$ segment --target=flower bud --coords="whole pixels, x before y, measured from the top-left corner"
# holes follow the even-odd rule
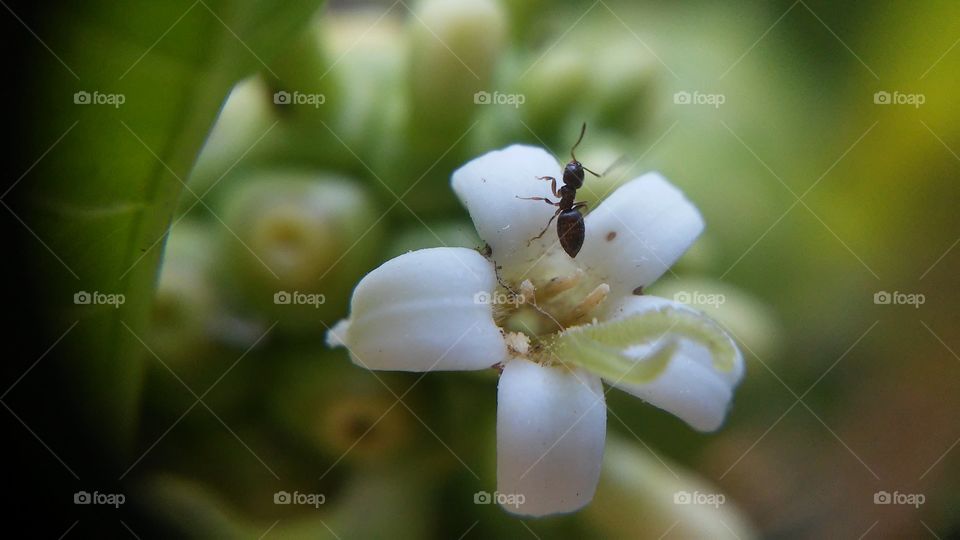
[[[343,313],[353,285],[376,258],[380,234],[374,209],[363,189],[357,184],[343,178],[299,172],[270,171],[258,173],[247,179],[223,201],[222,215],[225,226],[219,237],[220,256],[218,266],[226,292],[233,304],[242,312],[250,312],[263,318],[280,321],[282,328],[316,328],[319,321]]]
[[[214,285],[210,277],[213,240],[210,225],[183,220],[171,229],[167,241],[153,305],[147,341],[154,352],[161,358],[172,365],[194,365],[190,360],[201,359],[208,353],[215,319],[219,308]]]
[[[270,70],[263,73],[271,90],[273,105],[279,115],[292,121],[319,127],[319,121],[328,121],[333,118],[340,105],[338,74],[332,70],[329,55],[324,49],[322,26],[318,21],[309,25],[303,33],[295,39],[272,61]]]
[[[656,76],[660,65],[652,55],[644,46],[632,37],[607,45],[591,64],[589,75],[591,89],[588,100],[596,107],[594,113],[600,124],[621,129],[631,133],[637,133],[648,120],[650,113],[650,102]]]
[[[412,470],[405,468],[359,470],[339,484],[306,476],[296,477],[280,473],[280,481],[238,486],[225,486],[221,483],[203,483],[188,475],[154,474],[137,484],[136,500],[142,503],[139,508],[168,535],[189,538],[256,538],[270,536],[281,538],[424,538],[432,530],[437,518],[435,506],[422,503],[434,495],[421,465]],[[240,448],[248,462],[252,459],[240,445],[231,445]],[[262,478],[264,472],[259,470],[257,478]],[[224,467],[211,467],[215,472]]]
[[[338,137],[376,170],[382,170],[381,164],[397,158],[405,150],[402,144],[383,144],[383,141],[394,141],[402,131],[402,124],[409,111],[405,93],[396,89],[402,88],[407,47],[399,16],[404,10],[398,5],[387,15],[381,11],[364,9],[328,12],[323,21],[323,31],[326,47],[338,62],[330,67],[329,77],[333,77],[351,89],[338,95],[340,121],[330,127],[336,131]],[[342,144],[334,139],[330,144],[344,155]],[[348,165],[357,166],[356,159],[346,153],[353,161]],[[387,176],[381,175],[388,183],[391,179]]]
[[[669,462],[613,434],[608,435],[601,477],[593,502],[583,510],[582,515],[599,536],[606,538],[658,538],[669,534],[678,538],[735,538],[746,540],[757,536],[746,518],[728,497],[718,489],[675,463]]]
[[[513,40],[518,43],[534,43],[544,38],[544,34],[552,31],[551,27],[543,24],[543,14],[545,10],[549,9],[547,0],[518,0],[516,1],[503,2],[504,6],[508,11],[508,16],[510,23],[510,30]]]
[[[541,137],[561,132],[564,125],[568,123],[576,124],[575,129],[579,129],[580,123],[586,120],[584,113],[586,106],[584,98],[590,83],[592,67],[586,55],[577,47],[561,45],[538,60],[539,51],[532,52],[525,61],[534,64],[523,69],[529,70],[520,74],[520,92],[528,98],[520,110],[531,129]],[[576,118],[572,122],[568,122],[568,118]],[[572,139],[567,145],[572,144]]]
[[[417,5],[408,21],[410,34],[411,56],[409,63],[409,83],[412,89],[413,107],[411,118],[415,135],[429,138],[430,146],[443,149],[464,132],[477,106],[474,99],[477,92],[489,91],[496,62],[506,43],[507,22],[505,12],[495,0],[424,0]]]
[[[318,359],[315,355],[284,357],[277,364],[278,372],[268,400],[275,424],[279,426],[293,438],[309,445],[332,461],[342,457],[345,463],[384,461],[396,455],[411,440],[412,420],[404,407],[391,407],[397,399],[382,385],[393,379],[390,375],[383,375],[379,381],[368,376],[343,361],[339,353],[324,351]]]
[[[189,188],[199,197],[216,186],[229,184],[228,176],[239,171],[238,165],[246,165],[254,161],[267,147],[261,139],[277,119],[271,107],[267,86],[258,77],[252,77],[237,84],[230,93],[200,153],[188,179]],[[196,197],[186,192],[180,202],[180,212],[196,206]]]

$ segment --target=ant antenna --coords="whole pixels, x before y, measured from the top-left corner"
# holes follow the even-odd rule
[[[573,161],[577,161],[574,152],[576,148],[582,140],[584,136],[586,128],[586,124],[585,121],[582,125],[581,131],[578,139],[571,149],[571,156]],[[581,164],[582,168],[596,177],[601,177],[602,175],[595,172],[589,169]]]
[[[585,133],[586,127],[586,123],[584,122],[581,129],[580,135],[577,141],[571,149],[571,156],[575,162],[576,158],[574,152],[576,148],[580,143]]]
[[[598,178],[604,176],[602,175],[606,173],[599,174],[589,169],[581,164],[581,167],[586,171]]]
[[[617,167],[623,165],[627,160],[627,154],[623,154],[618,158],[605,169],[601,175],[604,176]]]

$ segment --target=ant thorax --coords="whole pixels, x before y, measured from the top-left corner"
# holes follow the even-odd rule
[[[558,193],[561,199],[560,204],[560,208],[567,208],[571,207],[573,203],[576,196],[576,190],[572,188],[565,185],[558,188]]]

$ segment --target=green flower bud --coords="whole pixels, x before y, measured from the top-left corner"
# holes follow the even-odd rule
[[[272,387],[268,402],[276,424],[280,426],[293,438],[320,452],[330,463],[342,457],[345,464],[354,463],[368,464],[389,459],[397,455],[411,439],[412,419],[405,407],[392,407],[396,399],[381,383],[343,360],[340,354],[326,351],[319,360],[312,354],[305,358],[301,355],[290,358],[279,367],[281,373]],[[392,376],[384,375],[380,379],[391,382]]]
[[[582,511],[583,518],[604,538],[659,538],[667,533],[678,538],[736,538],[746,540],[757,536],[745,517],[727,496],[678,464],[666,461],[630,442],[612,434],[608,436],[600,482],[593,502]]]
[[[254,161],[267,147],[261,139],[271,128],[277,118],[270,104],[270,95],[261,78],[252,77],[237,84],[230,93],[188,178],[190,189],[199,197],[215,186],[229,183],[226,176],[241,171],[242,167]],[[180,212],[196,206],[196,198],[189,193],[184,193],[180,203]]]
[[[546,0],[512,0],[504,3],[509,13],[510,29],[513,40],[518,43],[532,43],[543,37],[545,33],[549,32],[553,29],[543,26],[543,14],[545,10],[549,9]]]
[[[218,266],[226,292],[233,304],[242,312],[251,312],[261,318],[280,321],[281,327],[291,329],[308,327],[316,331],[320,320],[330,320],[344,311],[353,285],[376,258],[380,235],[375,210],[364,191],[358,184],[343,178],[299,172],[272,171],[258,173],[247,179],[223,201],[222,215],[225,227],[219,237],[220,256]]]
[[[474,97],[477,92],[494,90],[490,87],[495,65],[506,44],[507,18],[501,6],[493,0],[423,0],[416,7],[408,22],[410,34],[411,57],[409,63],[409,73],[413,104],[411,119],[414,134],[425,139],[417,142],[429,148],[446,148],[466,130],[477,106]]]
[[[587,120],[583,112],[587,107],[584,99],[592,77],[593,67],[586,54],[578,47],[561,45],[545,54],[541,59],[542,51],[532,51],[526,60],[526,72],[519,73],[520,92],[527,98],[520,111],[529,127],[541,137],[548,136],[558,137],[566,124],[575,125],[573,129],[574,136],[583,121]],[[593,138],[594,131],[591,123],[590,137]],[[572,144],[572,140],[567,145]]]
[[[211,336],[219,308],[214,286],[209,273],[211,268],[213,239],[209,225],[184,220],[170,231],[167,241],[153,305],[150,328],[147,340],[152,350],[161,358],[172,365],[185,366],[194,365],[190,360],[202,359],[210,352]]]
[[[242,495],[246,500],[242,506],[224,499],[226,494],[237,496],[237,491],[225,491],[195,480],[167,474],[151,476],[137,486],[136,499],[144,503],[139,508],[163,526],[162,530],[177,537],[194,538],[257,538],[271,536],[292,540],[332,540],[340,538],[388,538],[400,540],[423,538],[427,536],[437,518],[433,505],[423,504],[432,494],[419,467],[360,470],[341,486],[334,486],[330,482],[292,483],[286,475],[280,482],[242,488]],[[324,503],[317,505],[301,504],[291,498],[293,492],[319,496]]]
[[[660,65],[647,49],[630,35],[622,41],[605,46],[590,67],[589,74],[591,89],[588,100],[596,107],[593,114],[601,125],[618,128],[631,133],[639,132],[646,124],[650,116],[650,104],[656,78]]]
[[[292,41],[271,63],[271,69],[261,74],[267,79],[272,95],[272,103],[278,115],[292,122],[319,127],[321,121],[329,122],[334,117],[340,105],[339,85],[338,74],[331,69],[332,63],[324,47],[322,32],[323,27],[318,21],[309,25],[301,35]]]
[[[335,77],[351,90],[339,96],[340,121],[333,128],[345,144],[356,151],[375,170],[383,170],[382,164],[398,157],[404,149],[404,144],[393,144],[409,111],[402,82],[407,46],[399,17],[391,16],[399,13],[399,7],[397,13],[385,15],[373,10],[332,11],[322,20],[325,45],[332,57],[340,59],[330,70],[328,77]],[[348,165],[354,167],[359,165],[337,140],[333,140],[334,147],[342,154],[346,153],[353,161]],[[389,177],[382,175],[387,182]]]
[[[387,395],[383,395],[376,399],[369,399],[363,396],[343,399],[322,411],[319,428],[319,436],[330,454],[342,454],[352,448],[350,460],[381,460],[395,452],[403,443],[409,434],[410,428],[410,419],[404,410],[389,410],[394,401]]]

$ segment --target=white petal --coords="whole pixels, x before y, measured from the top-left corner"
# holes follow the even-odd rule
[[[541,148],[522,145],[513,145],[501,150],[492,151],[472,160],[454,172],[452,178],[452,187],[468,211],[480,236],[493,249],[493,259],[508,269],[536,260],[546,248],[557,241],[555,227],[549,227],[543,238],[528,245],[529,241],[543,230],[557,209],[542,201],[521,200],[516,197],[545,197],[555,201],[549,181],[536,179],[541,176],[553,176],[562,186],[560,165],[553,156]]]
[[[353,292],[350,319],[335,326],[328,336],[328,344],[347,346],[354,363],[369,369],[410,371],[469,370],[486,368],[506,359],[507,351],[501,332],[494,322],[490,303],[478,299],[489,296],[497,282],[492,264],[474,250],[463,248],[431,248],[407,253],[385,263],[362,279]]]
[[[686,198],[683,193],[658,173],[648,173],[621,186],[585,217],[586,234],[584,245],[577,259],[589,274],[611,285],[611,297],[626,295],[638,287],[650,285],[668,269],[693,243],[703,230],[704,224],[701,214]]]
[[[679,417],[695,429],[702,431],[713,431],[720,427],[729,408],[734,388],[742,378],[744,371],[743,358],[735,344],[736,356],[733,369],[726,372],[715,370],[710,351],[703,345],[677,335],[679,347],[663,374],[651,383],[631,385],[610,383],[619,388]],[[688,306],[662,298],[649,296],[633,296],[623,300],[613,308],[610,317],[615,319],[630,315],[668,307],[675,309],[697,312]],[[647,351],[640,348],[627,352],[641,358]]]
[[[518,504],[501,504],[510,513],[535,516],[576,511],[591,501],[599,478],[606,431],[606,406],[600,380],[582,370],[572,371],[557,367],[544,367],[522,359],[513,359],[505,366],[499,382],[497,424],[498,494]]]

